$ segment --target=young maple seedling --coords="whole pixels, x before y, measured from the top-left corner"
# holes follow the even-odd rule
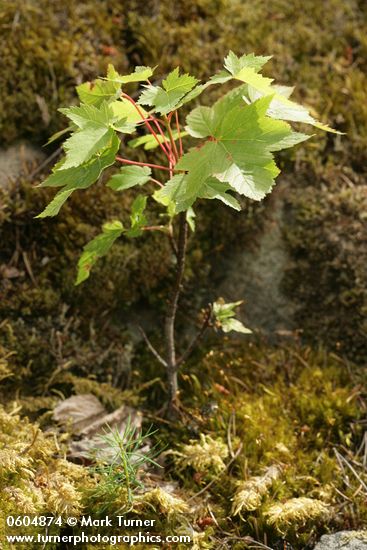
[[[78,264],[77,284],[87,279],[95,262],[107,253],[117,238],[137,238],[146,231],[160,231],[169,238],[175,260],[175,279],[168,303],[164,326],[164,354],[154,347],[142,329],[143,338],[155,358],[165,367],[167,374],[170,410],[177,406],[178,394],[177,373],[209,326],[225,331],[252,332],[235,318],[235,309],[241,302],[223,304],[221,299],[205,308],[200,329],[186,349],[177,354],[175,338],[175,323],[178,303],[183,283],[188,230],[195,231],[193,205],[200,199],[216,199],[236,210],[242,210],[235,193],[256,201],[262,200],[272,189],[279,172],[273,153],[299,144],[312,136],[292,130],[287,121],[306,123],[326,131],[336,132],[315,120],[306,108],[289,99],[293,88],[274,85],[272,80],[261,75],[260,70],[270,58],[251,54],[239,57],[230,51],[224,62],[224,69],[203,84],[190,74],[180,74],[179,67],[169,73],[159,87],[150,82],[154,69],[138,66],[132,74],[121,76],[110,64],[106,77],[76,87],[81,105],[59,110],[70,119],[70,127],[53,137],[72,132],[63,145],[65,155],[55,166],[51,175],[40,186],[61,188],[39,217],[55,216],[68,198],[75,190],[88,188],[99,179],[103,170],[115,163],[122,164],[120,171],[109,179],[106,185],[118,193],[136,186],[141,192],[131,204],[130,226],[125,228],[119,219],[104,224],[100,234],[85,246]],[[185,128],[180,125],[179,109],[190,101],[195,100],[210,86],[223,84],[230,81],[238,83],[210,107],[198,106],[187,115]],[[131,148],[142,147],[148,151],[159,147],[164,160],[162,164],[133,161],[120,155],[121,135],[135,133],[141,134],[127,143]],[[149,225],[146,215],[147,198],[154,200],[165,209],[166,224]],[[142,90],[137,101],[125,92],[125,87],[132,83],[142,83]],[[182,140],[189,137],[201,141],[185,152]],[[153,193],[151,183],[157,188]]]

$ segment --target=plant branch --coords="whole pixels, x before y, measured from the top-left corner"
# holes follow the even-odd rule
[[[180,151],[179,156],[181,157],[183,154],[183,147],[181,135],[179,120],[178,116],[178,112],[176,109],[175,114],[175,116],[176,126],[178,134],[179,142],[179,147]]]
[[[177,245],[175,239],[174,240],[173,229],[171,222],[168,227],[168,235],[171,247],[174,254],[177,260],[178,254]]]
[[[175,155],[175,159],[178,160],[179,157],[175,141],[172,131],[170,121],[171,121],[171,117],[164,116],[164,121],[165,119],[167,131],[170,139],[171,145],[171,150],[173,149]]]
[[[179,232],[177,250],[177,259],[176,276],[174,285],[168,307],[165,323],[166,357],[169,385],[170,405],[172,406],[176,400],[178,388],[177,385],[177,370],[175,344],[175,322],[178,302],[182,287],[182,283],[184,271],[188,229],[187,228],[186,213],[182,211],[179,215]]]
[[[151,352],[161,364],[165,367],[167,367],[167,363],[166,362],[161,356],[151,343],[145,332],[142,327],[138,324],[138,328],[148,348]]]
[[[134,161],[117,156],[116,155],[116,160],[122,163],[128,164],[141,166],[145,166],[162,170],[169,171],[171,170],[168,167],[161,165],[146,163],[142,162]]]
[[[165,145],[161,142],[156,133],[146,118],[143,112],[137,104],[134,99],[131,98],[128,94],[122,93],[122,97],[123,97],[132,103],[135,108],[139,114],[152,135],[153,135],[158,144],[161,148],[168,159],[169,161],[172,153],[171,151],[166,149]],[[157,123],[158,125],[159,127],[159,123]],[[165,138],[164,133],[163,136]],[[150,117],[153,118],[155,117]]]
[[[141,228],[145,231],[160,231],[166,233],[167,233],[167,226],[163,225],[153,225],[151,226],[144,226]]]
[[[164,145],[167,146],[168,152],[170,156],[171,159],[174,160],[174,155],[172,151],[170,143],[162,130],[158,120],[154,117],[152,117],[152,119],[160,134],[163,140]]]
[[[211,321],[212,309],[210,305],[209,305],[206,311],[205,315],[204,320],[200,329],[196,335],[192,340],[185,352],[181,356],[176,362],[176,366],[178,367],[187,360],[187,359],[191,354],[206,331],[211,325]]]
[[[157,184],[157,185],[162,188],[165,186],[162,183],[154,178],[151,177],[150,180],[151,181]]]

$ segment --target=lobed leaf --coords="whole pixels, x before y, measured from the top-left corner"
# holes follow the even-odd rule
[[[191,112],[187,119],[187,130],[192,137],[211,138],[201,147],[190,151],[183,156],[175,167],[188,173],[180,192],[190,204],[201,192],[202,185],[210,176],[226,183],[239,193],[255,200],[261,200],[272,188],[279,171],[274,161],[272,152],[289,146],[293,143],[307,139],[304,134],[295,134],[287,123],[269,118],[266,114],[272,97],[262,98],[249,105],[237,100],[239,96],[233,95],[225,101],[219,101],[212,108],[200,107]]]
[[[98,260],[100,258],[106,255],[115,241],[124,231],[123,225],[119,221],[115,220],[115,221],[104,224],[102,229],[102,233],[89,242],[84,248],[78,263],[78,269],[77,278],[75,284],[78,285],[89,277],[92,268]]]
[[[252,331],[243,325],[243,323],[237,319],[235,319],[235,310],[238,306],[242,304],[242,301],[239,301],[231,303],[226,303],[221,299],[220,299],[213,303],[213,314],[218,326],[226,333],[234,331],[246,334],[252,333]]]
[[[94,105],[82,104],[79,106],[73,106],[69,108],[62,108],[58,110],[69,118],[78,128],[83,129],[94,127],[108,127],[113,122],[114,116],[113,112],[107,102],[104,100],[98,108]]]
[[[114,82],[98,79],[93,82],[87,82],[80,85],[76,88],[80,101],[85,104],[99,106],[105,101],[110,102],[118,98],[121,92],[121,88],[119,84]]]
[[[135,199],[132,204],[132,209],[130,217],[131,224],[131,228],[126,232],[126,236],[134,238],[140,236],[142,233],[142,227],[148,222],[144,214],[144,211],[146,207],[147,197],[143,195],[138,195]]]
[[[115,156],[120,146],[120,142],[116,135],[114,135],[109,146],[99,155],[95,155],[89,162],[81,166],[65,169],[63,161],[56,165],[54,171],[39,187],[64,187],[57,194],[48,206],[36,218],[41,218],[57,215],[60,209],[69,196],[77,189],[85,189],[92,185],[100,176],[103,170],[115,162]]]
[[[193,89],[198,81],[196,78],[188,74],[179,75],[179,68],[175,68],[162,82],[162,87],[150,85],[146,86],[139,99],[138,103],[154,107],[157,112],[161,114],[166,114],[178,107],[181,99]]]
[[[149,181],[151,174],[151,170],[149,167],[133,166],[123,166],[118,174],[113,175],[107,184],[107,186],[116,191],[120,191],[128,189],[137,185],[142,185]]]
[[[231,51],[225,60],[225,70],[210,79],[211,83],[221,83],[233,79],[240,80],[249,86],[248,90],[251,101],[254,101],[262,97],[273,96],[273,101],[269,108],[268,115],[279,119],[307,123],[325,131],[336,133],[341,133],[320,122],[311,116],[308,109],[289,99],[290,94],[294,90],[287,87],[281,87],[273,85],[273,79],[265,77],[258,73],[261,68],[267,61],[270,57],[255,56],[252,54],[238,57]]]
[[[135,82],[139,82],[148,80],[153,74],[155,68],[153,68],[146,66],[136,66],[134,72],[127,75],[120,75],[110,63],[108,67],[106,80],[116,83],[121,84],[125,84]]]
[[[108,146],[114,135],[114,131],[110,128],[102,126],[96,127],[93,125],[74,133],[65,141],[63,146],[66,153],[66,156],[63,168],[77,167],[85,163],[91,159],[93,155],[99,153]]]
[[[231,50],[226,57],[224,61],[224,66],[227,71],[233,75],[238,74],[242,69],[247,68],[252,68],[257,72],[270,60],[272,56],[257,56],[253,53],[249,54],[245,54],[239,57]]]

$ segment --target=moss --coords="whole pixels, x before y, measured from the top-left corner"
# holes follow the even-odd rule
[[[129,518],[156,519],[155,529],[162,534],[190,534],[198,548],[216,548],[223,539],[223,530],[243,549],[252,540],[265,540],[274,548],[284,537],[296,550],[300,550],[328,529],[358,528],[366,519],[363,492],[356,492],[361,482],[354,476],[345,477],[340,465],[341,457],[352,462],[361,479],[366,479],[357,454],[363,434],[361,420],[365,404],[355,387],[356,382],[363,382],[352,364],[348,369],[339,357],[293,344],[275,349],[261,344],[245,344],[231,340],[224,353],[219,345],[213,343],[204,357],[192,359],[189,375],[183,373],[184,383],[192,386],[184,406],[185,422],[173,430],[171,425],[159,422],[159,431],[151,437],[159,443],[160,449],[168,442],[165,470],[143,475],[144,489],[136,490]],[[86,468],[68,463],[63,458],[67,443],[51,429],[49,415],[47,432],[41,432],[38,426],[1,410],[0,420],[3,439],[9,442],[1,451],[0,492],[5,491],[10,514],[14,506],[30,513],[40,513],[47,508],[57,513],[90,514],[97,518],[104,502],[93,497],[98,479]],[[110,390],[104,384],[75,378],[68,379],[80,390],[107,396]],[[111,511],[127,504],[124,490],[108,496]],[[141,380],[134,377],[135,394],[141,385]],[[40,407],[51,406],[51,402],[39,401]],[[195,432],[202,434],[200,440],[192,437]],[[144,368],[144,357],[139,357],[140,364]],[[216,408],[207,407],[215,401]]]
[[[280,81],[298,83],[295,94],[344,132],[346,136],[318,136],[317,140],[299,147],[295,155],[282,157],[285,170],[292,173],[291,215],[285,228],[291,257],[299,264],[287,273],[284,288],[300,305],[298,321],[307,338],[342,347],[341,351],[363,356],[365,335],[364,312],[365,244],[359,236],[337,245],[324,231],[339,231],[327,212],[336,211],[345,236],[354,231],[352,216],[360,216],[363,209],[358,198],[366,191],[363,184],[366,161],[366,40],[364,31],[365,7],[355,0],[332,0],[327,14],[316,0],[289,2],[278,0],[265,7],[260,3],[217,0],[185,1],[174,7],[167,1],[142,3],[130,0],[122,7],[117,0],[101,3],[91,0],[82,4],[73,1],[50,3],[27,0],[20,9],[16,2],[8,3],[1,18],[2,34],[0,45],[8,69],[0,76],[0,98],[6,141],[27,134],[41,139],[63,124],[56,116],[56,108],[73,100],[75,83],[104,72],[107,62],[112,60],[122,72],[135,65],[160,62],[158,74],[164,74],[177,64],[199,76],[206,77],[216,71],[228,49],[274,54],[268,68]],[[76,196],[57,221],[36,222],[51,249],[29,259],[34,271],[39,261],[44,261],[42,272],[55,281],[53,285],[39,277],[39,288],[33,288],[28,273],[5,302],[15,312],[30,316],[30,310],[45,314],[54,310],[62,292],[62,301],[77,303],[87,316],[91,303],[98,308],[93,298],[100,295],[100,308],[118,304],[123,310],[137,300],[151,300],[152,293],[156,295],[155,305],[161,305],[167,272],[168,247],[159,236],[140,241],[138,252],[126,243],[115,248],[80,291],[73,288],[73,269],[81,247],[115,210],[111,194],[91,189],[86,194]],[[195,245],[188,266],[194,282],[199,274],[203,282],[210,273],[210,264],[202,259],[209,255],[213,266],[232,245],[247,247],[261,227],[264,213],[272,202],[259,206],[245,204],[245,212],[239,215],[209,203],[199,209],[198,238],[203,244]],[[345,191],[351,184],[354,190],[353,211],[346,217],[343,212],[346,201],[340,194],[341,185]],[[23,230],[32,237],[32,246],[43,239],[24,219],[17,224],[23,241]],[[50,125],[44,129],[40,106],[46,104],[51,120]],[[26,205],[35,213],[41,209],[28,201]],[[213,86],[205,101],[219,93]],[[9,218],[9,210],[2,209],[0,216]],[[316,304],[323,303],[321,320]],[[14,243],[14,232],[5,236]],[[190,294],[197,284],[188,287]],[[40,192],[38,200],[44,202]],[[349,249],[347,261],[345,248]]]
[[[288,191],[290,214],[285,221],[286,239],[292,262],[284,280],[284,289],[299,307],[297,322],[309,341],[319,341],[355,359],[363,359],[366,353],[365,292],[367,247],[363,236],[366,156],[367,146],[366,58],[367,42],[364,30],[365,8],[360,2],[331,0],[326,13],[318,0],[291,2],[277,0],[266,6],[259,2],[219,2],[208,0],[199,3],[187,1],[174,8],[167,2],[152,1],[142,7],[132,0],[127,21],[129,39],[133,45],[131,57],[136,63],[153,62],[159,57],[162,73],[179,63],[194,74],[208,76],[220,66],[222,58],[231,47],[237,52],[254,51],[259,54],[274,54],[268,70],[282,83],[296,83],[295,97],[308,104],[339,129],[346,132],[346,136],[318,135],[317,139],[298,148],[290,164],[288,156],[284,157],[284,169],[290,174],[291,187]],[[224,209],[212,209],[210,204],[201,220],[206,230],[207,250],[223,253],[226,249],[226,240],[238,222],[238,217],[232,216],[219,220]],[[246,210],[248,231],[237,234],[239,246],[248,247],[249,235],[259,230],[264,209]]]
[[[346,483],[334,450],[338,451],[349,461],[355,457],[363,436],[358,419],[364,414],[355,387],[358,380],[358,370],[351,364],[349,372],[341,359],[325,352],[292,345],[273,348],[259,344],[243,345],[232,340],[226,342],[224,352],[221,345],[214,345],[204,358],[193,360],[182,376],[188,411],[186,433],[178,431],[177,458],[170,470],[173,477],[179,479],[185,490],[195,494],[205,487],[208,467],[200,474],[189,475],[189,468],[185,474],[176,466],[176,460],[191,460],[192,443],[186,447],[181,444],[192,438],[192,431],[225,440],[232,456],[241,448],[233,466],[220,472],[206,490],[207,503],[224,508],[216,518],[222,529],[238,537],[252,537],[257,540],[267,537],[268,545],[276,545],[283,537],[297,549],[302,549],[327,529],[358,528],[366,519],[362,495],[353,496],[359,485],[358,479],[349,477]],[[362,465],[357,467],[358,473],[364,479]],[[165,431],[161,426],[160,436],[165,442]],[[351,509],[343,507],[349,497]],[[171,430],[166,439],[172,444]],[[230,526],[224,518],[232,517]]]
[[[87,470],[79,466],[74,465],[59,457],[55,458],[60,451],[54,433],[50,432],[46,434],[40,430],[38,426],[29,422],[26,418],[21,418],[14,413],[7,413],[1,405],[0,410],[0,449],[1,457],[0,480],[0,492],[2,503],[2,512],[0,530],[2,536],[10,531],[5,524],[6,517],[10,515],[17,516],[21,514],[52,514],[66,516],[70,514],[79,516],[81,512],[82,486],[87,487],[91,482],[90,476]],[[32,526],[27,529],[27,534],[36,534],[40,527]]]
[[[2,8],[0,23],[1,27],[0,49],[4,67],[0,77],[0,129],[2,141],[8,142],[25,135],[43,139],[62,125],[57,110],[61,105],[69,103],[74,96],[74,87],[80,78],[88,78],[103,71],[111,59],[122,68],[127,64],[114,18],[118,15],[118,2],[110,0],[102,3],[90,0],[82,3],[72,0],[49,2],[45,0],[28,0],[24,2],[5,2]]]
[[[304,188],[301,194],[292,192],[288,204],[288,224],[285,229],[285,234],[293,261],[287,273],[283,284],[285,290],[299,306],[297,312],[297,321],[309,341],[326,341],[327,345],[355,360],[363,361],[367,352],[366,341],[367,331],[366,320],[367,303],[366,278],[367,252],[365,233],[365,214],[367,203],[365,186],[355,184],[343,174],[334,172],[334,178],[331,186],[316,190],[310,184]]]

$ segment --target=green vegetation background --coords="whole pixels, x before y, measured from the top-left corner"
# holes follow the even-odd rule
[[[367,244],[366,240],[367,80],[367,4],[362,0],[277,0],[266,2],[251,0],[148,1],[92,0],[0,1],[0,134],[3,147],[24,139],[40,145],[66,124],[56,109],[75,100],[74,85],[104,73],[109,61],[122,73],[139,64],[158,65],[162,75],[177,65],[203,79],[217,71],[227,50],[274,55],[268,70],[281,84],[297,83],[295,98],[313,107],[328,122],[347,136],[322,135],[281,159],[287,183],[284,235],[291,259],[282,284],[284,292],[297,304],[296,323],[303,331],[303,342],[315,347],[322,346],[363,366],[367,353]],[[81,249],[107,218],[126,215],[130,197],[117,198],[100,184],[72,199],[56,220],[34,221],[47,200],[47,193],[33,188],[35,182],[26,177],[7,190],[0,188],[0,264],[14,270],[2,271],[0,313],[1,377],[5,379],[3,403],[15,398],[34,419],[52,405],[49,380],[63,391],[86,391],[86,377],[94,374],[103,383],[123,382],[135,375],[135,386],[153,376],[143,356],[131,366],[130,338],[109,317],[125,322],[132,308],[160,307],[169,281],[169,249],[159,237],[141,238],[138,247],[122,240],[81,289],[73,286],[76,262]],[[331,459],[333,445],[359,440],[359,430],[350,427],[351,419],[363,414],[359,401],[350,406],[335,397],[360,383],[345,376],[346,365],[317,352],[301,350],[301,356],[323,389],[306,385],[316,402],[298,404],[306,381],[302,378],[294,405],[299,408],[296,424],[311,426],[311,440],[304,446],[297,441],[293,450],[300,453],[292,467],[305,463],[306,472],[328,488],[335,461],[328,473],[315,470],[316,450],[324,446]],[[224,248],[244,249],[261,230],[265,213],[271,208],[271,200],[260,206],[246,205],[241,217],[219,206],[202,208],[197,238],[189,253],[187,303],[198,280],[205,284]],[[280,408],[285,383],[279,363],[284,364],[283,349],[267,365],[275,377],[274,399]],[[252,404],[243,404],[242,421],[260,408],[270,423],[274,402],[264,394],[251,399]],[[253,473],[275,459],[262,448],[261,457],[254,451],[236,474]],[[362,514],[358,503],[337,519],[336,525],[358,527]],[[268,446],[272,437],[292,447],[289,421],[284,421],[282,437],[270,427],[264,437]],[[258,354],[268,354],[266,346],[236,349],[237,356],[256,362]],[[295,482],[296,472],[283,497],[313,493]],[[200,391],[192,380],[186,379],[194,393],[194,406],[203,405]],[[213,364],[205,372],[220,372],[220,360],[208,358]],[[229,397],[221,418],[222,430],[231,407]],[[150,392],[148,400],[153,406],[160,390]],[[248,374],[242,363],[238,368],[245,381]],[[253,527],[252,533],[266,529],[261,522]],[[260,368],[259,379],[271,384]],[[212,396],[212,389],[204,389],[205,400]],[[87,391],[105,393],[94,386]],[[319,435],[329,426],[326,437]],[[331,370],[321,370],[326,362]]]

